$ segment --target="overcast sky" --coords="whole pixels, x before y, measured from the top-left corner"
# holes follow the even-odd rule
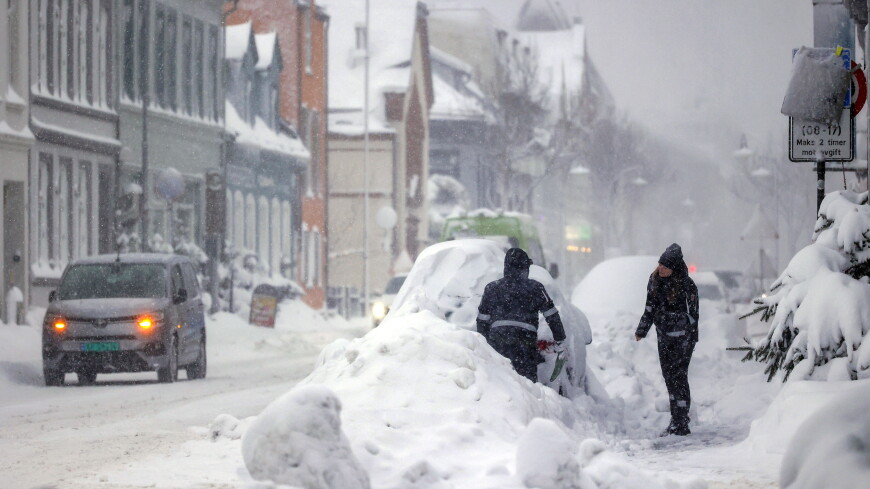
[[[786,137],[787,119],[779,111],[790,73],[792,48],[812,44],[812,0],[561,0],[565,9],[579,14],[587,28],[588,51],[612,92],[620,109],[652,129],[677,138],[698,138],[698,127],[706,128],[703,134],[723,133],[713,145],[736,139],[741,132],[749,133],[750,144],[760,145],[770,137]],[[475,0],[485,5],[505,23],[511,23],[524,0]],[[703,146],[711,141],[695,141]]]

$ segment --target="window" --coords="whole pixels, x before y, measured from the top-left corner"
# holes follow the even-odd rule
[[[198,297],[200,293],[199,283],[195,269],[191,263],[183,263],[182,268],[183,278],[186,286],[188,297],[193,298]]]
[[[270,243],[270,260],[272,273],[276,274],[280,271],[281,257],[281,207],[277,198],[273,198],[271,202],[270,223],[269,227]]]
[[[268,269],[271,265],[269,262],[270,257],[269,248],[269,226],[270,222],[269,215],[269,203],[266,198],[261,196],[258,203],[257,243],[258,247],[257,250],[259,261]]]
[[[209,67],[208,71],[210,83],[210,90],[209,94],[211,103],[211,118],[216,121],[220,119],[221,109],[221,105],[223,97],[219,75],[221,66],[219,56],[220,52],[219,41],[219,29],[215,26],[209,26],[208,46],[209,60]]]
[[[177,83],[177,13],[173,10],[169,10],[166,17],[166,44],[164,48],[165,54],[165,67],[164,90],[166,101],[165,106],[173,110],[177,109],[176,91]]]
[[[71,182],[72,184],[72,159],[61,157],[57,180],[57,190],[58,204],[56,208],[57,223],[58,253],[58,266],[62,268],[68,263],[72,257],[73,233],[71,222],[73,216]]]
[[[54,93],[55,87],[55,80],[56,70],[54,65],[57,54],[57,47],[55,43],[56,39],[57,19],[56,7],[59,0],[46,0],[46,28],[45,32],[46,44],[46,88],[49,93]]]
[[[292,263],[292,233],[291,226],[292,222],[291,207],[289,202],[283,201],[281,205],[282,209],[281,216],[281,250],[284,260]]]
[[[52,252],[52,247],[54,240],[54,228],[51,209],[53,209],[54,202],[53,165],[53,156],[48,153],[39,153],[39,159],[37,203],[38,207],[37,220],[37,263],[42,267],[48,267],[53,265],[54,256]]]
[[[150,43],[142,41],[150,38],[149,31],[149,24],[148,20],[150,11],[148,0],[140,0],[137,19],[139,33],[138,34],[138,65],[136,70],[139,74],[139,90],[140,96],[143,100],[147,97],[150,101],[150,92],[148,68],[149,49]]]
[[[166,70],[166,61],[167,37],[166,28],[167,26],[165,10],[158,4],[155,15],[155,31],[156,39],[154,48],[155,50],[155,83],[154,89],[157,100],[161,107],[167,107],[167,99],[165,90]]]
[[[171,283],[172,281],[172,294],[173,298],[178,296],[181,290],[185,288],[183,277],[180,267],[176,265],[172,267]]]
[[[254,251],[256,244],[256,205],[254,196],[249,194],[246,198],[245,222],[246,226],[245,241],[245,247],[249,250]]]
[[[91,164],[88,162],[80,162],[74,190],[74,202],[76,218],[76,229],[77,241],[74,256],[79,257],[86,256],[91,254],[91,245],[90,247],[92,222],[91,213],[91,200],[92,196],[91,187]]]
[[[230,244],[235,243],[235,232],[233,200],[231,191],[227,191],[226,194],[225,215],[226,235],[226,242]]]
[[[172,110],[176,110],[176,72],[177,68],[176,49],[177,15],[173,10],[159,6],[156,8],[155,21],[156,38],[155,45],[155,94],[161,107]]]
[[[65,276],[58,289],[58,295],[61,300],[69,300],[99,298],[158,298],[166,296],[165,271],[163,265],[153,264],[136,264],[127,263],[118,265],[111,264],[78,265],[71,267]],[[177,290],[175,284],[181,284],[181,277],[177,265],[173,270],[173,291]]]
[[[357,24],[355,27],[356,50],[362,50],[366,49],[367,45],[366,34],[366,28],[365,24]]]
[[[311,185],[313,193],[317,196],[320,192],[320,113],[317,111],[310,111],[310,121],[308,126],[309,136],[309,153],[310,151],[309,169],[311,177]]]
[[[58,0],[56,8],[58,12],[56,33],[57,37],[57,67],[55,73],[57,77],[55,88],[55,95],[66,95],[69,91],[69,73],[70,67],[68,61],[68,54],[72,47],[69,43],[70,34],[69,29],[70,14],[69,16],[70,0]]]
[[[97,40],[95,62],[96,67],[95,98],[95,103],[102,106],[107,107],[111,105],[110,98],[110,74],[108,66],[109,62],[108,58],[110,38],[108,5],[103,3],[98,11],[99,19],[95,19]]]
[[[9,0],[8,5],[8,24],[9,28],[8,49],[8,66],[7,73],[9,73],[9,81],[10,85],[13,89],[18,88],[19,72],[18,46],[22,45],[22,40],[18,39],[19,35],[19,30],[18,25],[19,19],[18,0]]]
[[[241,191],[236,190],[234,196],[234,203],[233,207],[234,211],[234,233],[235,237],[234,244],[237,250],[243,248],[245,245],[245,202]]]
[[[135,30],[134,7],[133,0],[124,0],[123,14],[124,16],[124,35],[123,62],[124,84],[124,93],[131,101],[136,100],[136,80],[135,75],[137,70],[135,68]]]
[[[303,228],[302,237],[302,244],[303,248],[302,252],[303,262],[302,266],[303,274],[303,281],[306,286],[310,286],[311,282],[311,266],[312,262],[311,255],[311,233]]]
[[[318,286],[322,284],[321,269],[322,250],[321,247],[321,235],[319,231],[314,232],[314,265],[313,263],[314,271],[314,284]]]
[[[78,25],[77,34],[78,56],[76,62],[78,70],[75,83],[75,99],[83,103],[86,99],[86,95],[88,75],[88,66],[87,61],[89,53],[88,36],[88,7],[85,2],[81,2],[78,9]]]
[[[196,98],[195,113],[201,118],[205,116],[204,95],[204,72],[203,68],[204,60],[204,51],[203,41],[204,29],[202,21],[196,21],[195,25],[194,40],[194,94]]]
[[[188,17],[184,17],[182,28],[182,67],[183,71],[182,80],[182,104],[184,109],[188,115],[193,115],[193,66],[192,61],[193,45],[192,20]]]
[[[310,7],[305,11],[304,22],[304,45],[305,65],[306,73],[311,74],[312,72],[312,8]]]

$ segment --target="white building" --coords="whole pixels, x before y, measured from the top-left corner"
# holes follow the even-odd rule
[[[0,234],[3,238],[3,253],[0,262],[0,274],[3,288],[0,292],[0,303],[2,307],[2,320],[7,321],[10,312],[6,300],[11,288],[16,287],[21,292],[20,297],[26,301],[29,290],[29,250],[26,245],[27,227],[27,177],[29,152],[35,140],[28,127],[29,109],[27,101],[29,80],[28,61],[29,57],[28,48],[29,30],[28,15],[28,0],[10,0],[0,5],[0,92],[0,172],[3,196],[2,218],[0,222]],[[19,314],[15,321],[22,320]]]

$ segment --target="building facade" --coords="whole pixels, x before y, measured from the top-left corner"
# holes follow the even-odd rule
[[[326,149],[326,104],[327,35],[329,27],[329,18],[315,0],[241,0],[226,3],[227,23],[231,25],[250,22],[255,33],[273,32],[277,35],[283,67],[279,79],[279,109],[283,131],[299,135],[309,154],[305,170],[299,177],[301,215],[294,225],[293,277],[305,291],[304,302],[317,309],[324,306],[327,281],[327,236],[326,187],[328,156]]]
[[[144,232],[147,240],[145,248],[157,251],[170,251],[180,248],[205,247],[205,177],[207,172],[218,171],[222,167],[224,106],[222,0],[206,0],[194,2],[181,0],[125,0],[113,3],[119,10],[117,17],[118,89],[119,139],[125,150],[122,155],[119,191],[122,197],[142,202],[145,226],[136,219],[122,229],[123,236],[133,238],[130,249],[141,249],[139,236]],[[161,172],[173,167],[184,176],[185,190],[181,198],[171,205],[153,189]]]
[[[298,255],[301,214],[301,184],[308,166],[309,153],[295,134],[284,131],[279,108],[280,76],[284,68],[278,34],[274,32],[254,34],[251,21],[226,27],[226,126],[230,141],[227,148],[226,240],[237,253],[254,253],[258,258],[263,271],[274,277],[294,278],[294,257]]]
[[[362,3],[349,0],[332,0],[326,5],[331,17],[329,52],[329,222],[332,233],[329,250],[330,262],[330,284],[361,289],[368,283],[372,291],[381,290],[393,273],[406,270],[428,242],[428,201],[426,197],[429,168],[429,112],[434,101],[427,22],[428,12],[424,4],[399,0],[378,0],[371,3],[371,27],[368,33],[365,28],[365,14]],[[384,230],[377,226],[375,215],[382,207],[391,207],[398,214],[395,228]],[[364,115],[364,60],[367,51],[370,59],[369,112]],[[364,248],[369,250],[368,277],[364,273]],[[364,214],[366,186],[369,191],[369,213]],[[369,136],[367,146],[364,132],[367,125]],[[368,230],[368,241],[364,244],[365,226]]]
[[[114,169],[123,148],[119,136],[119,88],[115,53],[119,40],[114,22],[120,3],[108,0],[39,0],[26,3],[29,7],[30,48],[29,52],[30,92],[29,123],[36,140],[30,152],[29,191],[29,228],[30,298],[35,305],[46,305],[49,291],[56,287],[61,273],[68,262],[109,248],[113,216]]]
[[[0,304],[2,308],[2,321],[21,323],[29,301],[30,279],[30,249],[28,245],[28,177],[29,155],[35,140],[28,126],[29,116],[29,42],[30,22],[28,4],[33,3],[26,0],[11,0],[0,6],[0,10],[6,10],[0,17],[0,162],[0,179],[2,183],[3,199],[2,218],[0,222],[0,234],[3,238],[3,253],[0,262],[0,274],[3,287],[0,291]]]

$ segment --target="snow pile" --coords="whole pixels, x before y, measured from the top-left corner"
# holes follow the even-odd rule
[[[862,380],[862,389],[853,389],[837,394],[832,401],[819,410],[799,428],[789,445],[781,467],[780,484],[783,489],[812,489],[834,485],[838,487],[864,487],[870,480],[870,419],[867,414],[870,409],[870,380]]]
[[[341,428],[341,404],[337,397],[326,387],[309,385],[296,388],[269,404],[245,432],[242,441],[242,450],[246,468],[255,479],[266,480],[313,489],[366,489],[370,487],[368,476],[355,457]]]
[[[342,400],[344,428],[362,465],[368,469],[374,488],[463,488],[498,487],[507,489],[527,487],[526,482],[542,485],[534,487],[579,487],[587,489],[610,487],[673,487],[655,480],[620,457],[600,450],[584,451],[581,442],[589,438],[602,438],[615,429],[611,406],[583,395],[570,401],[549,388],[521,377],[511,367],[509,361],[493,350],[480,335],[447,322],[427,310],[389,317],[377,328],[358,340],[336,342],[323,350],[317,367],[303,384],[322,384],[334,391]],[[543,441],[569,450],[563,453],[537,451]],[[644,481],[631,485],[607,482],[617,480]],[[591,481],[598,485],[570,485],[578,481]]]
[[[865,341],[870,333],[870,286],[867,281],[870,270],[870,210],[867,193],[839,192],[829,193],[821,205],[812,243],[797,253],[771,288],[773,294],[755,300],[763,321],[772,320],[767,337],[746,356],[767,364],[766,371],[771,379],[782,370],[784,379],[851,380],[870,377],[870,341]]]
[[[437,317],[465,329],[476,331],[477,311],[485,286],[503,276],[504,253],[499,245],[493,241],[478,239],[465,239],[440,243],[429,247],[421,253],[393,304],[388,318],[405,316],[424,310],[431,312]],[[532,265],[529,277],[542,283],[559,311],[566,333],[566,349],[571,354],[567,367],[571,372],[573,380],[566,375],[561,376],[550,386],[556,389],[562,388],[571,398],[582,392],[604,398],[603,391],[597,391],[597,381],[586,377],[586,347],[592,340],[591,329],[583,312],[566,300],[548,272],[541,267]],[[545,354],[546,362],[539,365],[539,379],[546,380],[553,370],[554,358]],[[545,320],[539,316],[539,339],[553,341],[553,336]]]

